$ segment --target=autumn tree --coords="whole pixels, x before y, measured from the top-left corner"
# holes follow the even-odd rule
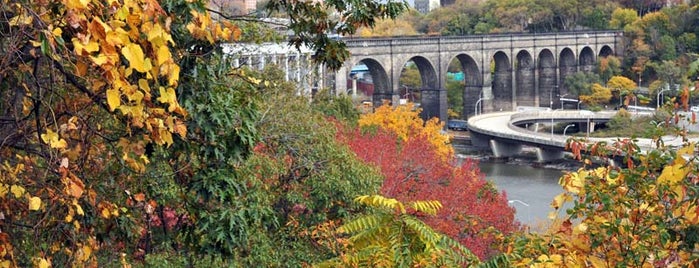
[[[98,251],[101,247],[123,251],[125,245],[111,244],[112,239],[138,242],[140,231],[136,228],[114,229],[119,221],[124,227],[136,221],[144,224],[139,212],[132,219],[126,200],[139,192],[132,191],[142,173],[146,171],[153,146],[170,146],[188,134],[185,119],[188,114],[178,101],[176,93],[180,86],[181,63],[180,56],[220,40],[234,40],[239,31],[234,25],[212,24],[201,3],[168,2],[163,6],[153,1],[67,1],[54,2],[32,1],[2,2],[3,35],[10,37],[3,47],[0,66],[2,121],[0,125],[3,141],[0,146],[3,162],[0,171],[0,185],[14,190],[12,196],[1,190],[0,227],[5,233],[0,238],[0,243],[4,249],[1,257],[13,266],[27,266],[32,263],[68,266],[96,265]],[[148,201],[139,194],[136,199],[143,204]],[[42,244],[25,242],[40,239]],[[109,246],[99,246],[109,240]],[[192,41],[188,46],[182,40]]]
[[[597,68],[597,72],[599,73],[601,81],[603,82],[607,81],[613,77],[613,76],[620,75],[622,70],[621,69],[621,62],[619,58],[614,56],[604,57],[599,59]]]
[[[223,20],[219,23],[212,22],[205,2],[172,0],[66,1],[2,1],[0,22],[3,35],[0,58],[0,206],[0,263],[4,266],[81,266],[142,260],[155,251],[170,247],[188,249],[187,253],[217,256],[250,251],[242,246],[245,238],[227,239],[245,232],[208,224],[220,217],[234,223],[242,214],[227,214],[223,208],[231,203],[231,186],[259,187],[235,172],[241,161],[247,158],[260,137],[256,124],[263,114],[259,109],[258,90],[270,84],[243,70],[230,70],[223,64],[218,43],[242,39],[245,35],[240,22]],[[301,37],[292,41],[313,43],[320,62],[342,62],[346,51],[341,43],[324,44],[327,33],[314,25],[343,25],[340,30],[351,33],[359,26],[373,24],[375,18],[397,15],[403,8],[402,3],[364,5],[364,1],[355,1],[351,8],[336,8],[348,16],[328,18],[313,12],[324,9],[316,5],[302,11],[291,10],[292,4],[273,2],[271,8],[290,10],[289,16],[299,15],[305,18],[290,25]],[[267,219],[272,210],[265,208],[254,218]],[[304,22],[312,22],[315,28],[305,28]],[[216,227],[219,232],[212,232],[206,227]],[[355,13],[361,7],[371,11]]]
[[[601,85],[595,82],[591,87],[591,93],[589,94],[579,96],[580,101],[588,105],[592,106],[596,106],[609,103],[612,97],[612,91],[608,88]]]
[[[614,76],[607,81],[607,86],[617,98],[621,103],[623,97],[623,105],[629,105],[628,101],[634,99],[634,94],[633,92],[637,87],[636,83],[632,80],[626,77],[622,76]]]
[[[587,147],[593,154],[605,156],[617,152],[623,155],[623,167],[584,167],[561,177],[560,182],[565,191],[553,200],[552,208],[561,209],[564,203],[573,202],[561,224],[546,234],[532,234],[518,239],[512,247],[513,265],[571,267],[602,267],[691,266],[696,264],[698,239],[696,233],[699,223],[697,211],[697,167],[694,161],[694,143],[688,143],[678,149],[661,146],[643,153],[633,141],[621,140],[613,144],[597,144]]]
[[[432,218],[420,218],[433,228],[460,242],[480,258],[484,259],[494,254],[494,247],[502,234],[508,234],[517,228],[514,218],[514,209],[508,206],[506,197],[490,183],[484,180],[475,162],[471,160],[456,163],[452,152],[441,148],[443,134],[438,134],[441,128],[434,128],[430,120],[424,128],[417,112],[405,107],[393,107],[381,106],[375,113],[360,119],[360,125],[365,126],[365,130],[359,129],[345,131],[341,138],[347,140],[350,147],[361,159],[378,167],[384,178],[381,188],[382,195],[404,202],[416,200],[439,200],[445,208]]]
[[[399,19],[384,19],[379,21],[372,27],[364,27],[359,30],[359,35],[362,37],[370,37],[393,36],[412,36],[417,35],[417,32],[409,22]]]
[[[618,8],[613,11],[609,24],[611,28],[618,29],[624,29],[628,25],[635,22],[638,18],[636,10],[625,8]]]

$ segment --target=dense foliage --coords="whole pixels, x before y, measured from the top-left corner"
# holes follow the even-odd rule
[[[363,267],[453,267],[477,264],[478,258],[457,242],[437,232],[418,219],[414,214],[434,216],[442,206],[440,202],[435,200],[427,201],[415,201],[405,204],[395,199],[388,198],[378,195],[357,197],[356,201],[367,206],[376,208],[371,213],[352,220],[344,224],[337,229],[338,234],[351,234],[346,247],[338,258],[322,263],[318,267],[358,266]]]
[[[378,167],[384,178],[380,194],[405,202],[416,200],[438,200],[445,208],[435,216],[422,219],[433,228],[460,242],[480,258],[486,258],[495,252],[492,246],[497,244],[499,238],[516,230],[517,226],[514,220],[514,209],[508,206],[506,196],[498,191],[491,183],[484,180],[475,162],[471,160],[456,163],[451,145],[443,143],[444,135],[432,128],[434,122],[428,121],[424,126],[416,111],[411,110],[409,106],[392,108],[388,106],[381,106],[374,114],[363,116],[359,124],[365,127],[344,131],[342,139],[346,140],[354,152],[362,159]],[[424,133],[433,133],[438,136],[429,136]]]
[[[297,241],[301,229],[328,220],[346,217],[352,209],[351,201],[356,195],[373,193],[379,185],[379,177],[334,141],[334,127],[317,114],[311,115],[308,100],[298,98],[296,92],[283,91],[285,106],[262,101],[266,91],[287,89],[278,75],[260,75],[245,69],[230,69],[222,57],[218,43],[267,37],[255,35],[255,26],[248,19],[212,21],[205,1],[164,0],[86,1],[0,1],[0,29],[2,33],[0,58],[0,267],[94,266],[145,261],[149,266],[169,264],[162,259],[189,265],[240,265],[266,263],[279,265],[284,261],[308,263],[326,256],[314,250],[311,244]],[[341,33],[353,33],[359,25],[371,25],[376,18],[395,15],[402,10],[402,3],[383,4],[355,0],[347,16],[328,18],[319,13],[321,5],[302,10],[291,9],[297,5],[283,1],[269,5],[312,22],[342,24]],[[324,56],[318,62],[341,62],[346,52],[340,43],[324,44],[328,32],[304,27],[302,21],[291,22],[301,40],[314,40],[312,47]],[[325,108],[352,117],[346,106],[330,104]],[[297,132],[288,132],[295,123]]]
[[[611,150],[620,150],[624,155],[623,167],[585,167],[561,177],[560,182],[565,191],[553,200],[552,207],[560,210],[564,203],[573,201],[572,208],[567,210],[567,215],[559,226],[544,234],[531,234],[516,238],[510,248],[514,265],[541,267],[549,266],[562,267],[691,267],[697,263],[697,231],[699,227],[697,173],[694,144],[690,144],[678,150],[663,147],[642,153],[636,144],[628,140],[623,140],[611,146],[600,144],[590,147],[593,154],[608,155]]]
[[[693,144],[680,149],[663,147],[639,149],[633,142],[624,141],[611,147],[592,145],[587,151],[607,156],[611,151],[626,158],[622,167],[585,168],[562,177],[561,184],[567,192],[553,200],[557,209],[566,201],[576,201],[561,225],[544,234],[520,234],[505,196],[483,179],[474,161],[455,162],[452,149],[437,120],[422,121],[412,106],[382,107],[360,119],[349,99],[328,97],[323,90],[309,102],[272,67],[262,71],[230,68],[217,45],[222,42],[270,40],[272,32],[249,18],[220,15],[221,21],[211,20],[205,1],[175,0],[102,0],[25,1],[0,0],[0,191],[0,267],[136,266],[152,267],[305,266],[331,260],[358,265],[373,260],[375,265],[395,266],[408,263],[421,266],[475,263],[495,254],[514,265],[623,266],[689,266],[697,262],[697,174]],[[686,109],[691,98],[690,83],[699,75],[697,2],[660,9],[663,1],[487,1],[482,5],[463,2],[452,10],[442,9],[423,17],[411,11],[405,18],[418,32],[447,34],[621,28],[629,39],[624,60],[604,59],[599,64],[600,81],[580,85],[601,104],[612,92],[597,89],[618,89],[622,96],[636,86],[631,78],[644,79],[652,91],[673,84],[683,85],[670,109]],[[316,52],[316,61],[337,69],[348,55],[343,43],[327,34],[353,35],[362,27],[400,25],[412,35],[410,25],[381,19],[394,18],[406,8],[404,2],[363,0],[314,2],[272,0],[266,4],[270,15],[290,17],[291,45],[310,45]]]

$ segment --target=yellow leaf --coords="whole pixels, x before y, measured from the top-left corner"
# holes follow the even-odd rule
[[[151,29],[147,31],[147,38],[153,45],[160,46],[165,46],[167,45],[167,41],[174,43],[174,42],[169,34],[162,28],[160,24],[155,24]]]
[[[658,182],[660,183],[673,184],[678,182],[685,178],[690,168],[685,168],[683,164],[675,164],[669,165],[664,167],[662,173],[658,178]],[[678,158],[682,158],[680,155]]]
[[[161,128],[159,132],[162,141],[160,144],[164,143],[168,145],[166,146],[170,146],[173,142],[172,134],[167,130],[163,128]]]
[[[63,32],[61,28],[56,28],[52,30],[52,34],[56,37],[61,37]]]
[[[92,248],[87,245],[86,245],[82,247],[83,252],[82,261],[84,261],[88,260],[91,254]]]
[[[96,41],[92,40],[87,40],[87,42],[83,42],[79,39],[77,38],[73,38],[72,41],[74,48],[75,53],[79,55],[87,55],[93,52],[99,51],[99,45]]]
[[[179,79],[179,77],[180,67],[174,63],[169,65],[169,72],[168,85],[175,86],[176,86]]]
[[[680,159],[682,159],[682,165],[684,162],[684,156],[688,156],[690,157],[694,155],[695,148],[695,144],[694,143],[690,143],[689,145],[682,148],[677,151],[677,157],[676,161]],[[677,161],[676,164],[679,164]]]
[[[107,208],[103,208],[100,212],[100,214],[103,218],[108,219],[109,219],[111,215],[110,211]]]
[[[166,46],[160,46],[157,51],[157,60],[156,64],[159,65],[161,65],[171,59],[171,54],[168,47]]]
[[[90,0],[68,0],[64,2],[69,9],[85,9],[90,2]]]
[[[173,88],[168,88],[166,89],[162,87],[159,88],[160,95],[161,96],[156,99],[160,102],[169,104],[169,106],[168,111],[173,112],[174,108],[178,106],[175,93]]]
[[[122,54],[129,62],[131,67],[135,69],[140,72],[144,73],[150,70],[152,67],[150,59],[146,58],[143,51],[139,45],[131,43],[125,46],[121,49]]]
[[[29,201],[29,210],[39,210],[41,206],[42,202],[42,200],[38,197],[34,196],[36,197],[31,197]]]
[[[18,185],[12,185],[10,188],[10,190],[13,194],[16,197],[14,198],[19,198],[24,194],[25,190],[24,188]]]
[[[74,211],[71,209],[70,208],[68,214],[64,217],[64,221],[67,223],[69,223],[73,221],[73,217]]]
[[[84,214],[84,212],[82,208],[77,202],[77,200],[74,200],[74,205],[76,208],[76,213],[79,215],[83,216]]]
[[[57,133],[53,132],[51,129],[47,129],[47,131],[45,134],[41,134],[41,139],[46,143],[52,148],[62,149],[67,147],[67,143],[64,139],[60,139]]]
[[[4,198],[7,193],[9,192],[8,185],[1,183],[0,184],[0,198]]]
[[[603,259],[600,258],[595,256],[589,256],[588,259],[590,262],[592,267],[597,268],[608,267]]]
[[[24,12],[21,13],[14,17],[10,18],[9,23],[10,26],[26,25],[30,25],[32,23],[33,19],[33,17],[29,15]]]
[[[99,66],[106,65],[104,64],[108,63],[109,57],[101,53],[96,56],[90,56],[90,58],[94,64],[95,64]]]
[[[0,262],[0,268],[10,268],[11,266],[11,262],[9,260],[5,260]]]
[[[110,109],[110,111],[115,111],[113,110],[120,106],[120,95],[119,90],[115,89],[109,89],[106,91],[107,97],[107,102]]]
[[[571,200],[571,199],[570,195],[564,192],[557,195],[552,202],[551,206],[555,209],[557,209],[561,207],[565,202]]]

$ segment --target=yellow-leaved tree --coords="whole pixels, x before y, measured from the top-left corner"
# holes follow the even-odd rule
[[[582,102],[592,106],[600,105],[601,104],[609,103],[612,96],[611,90],[608,88],[601,85],[597,83],[594,83],[591,88],[592,94],[588,95],[580,95],[580,99]]]
[[[143,202],[143,197],[134,199],[129,186],[140,183],[138,178],[146,169],[153,146],[171,146],[177,137],[184,139],[187,133],[186,120],[187,112],[181,107],[176,93],[181,81],[180,59],[197,52],[194,39],[211,45],[220,40],[233,40],[241,34],[235,25],[213,23],[206,12],[204,3],[197,1],[113,0],[64,0],[58,1],[0,0],[2,39],[0,58],[0,267],[96,266],[96,256],[115,224],[128,224],[129,212],[124,202],[128,199]]]
[[[529,234],[518,238],[509,248],[512,265],[519,267],[527,266],[532,267],[694,267],[697,263],[699,244],[699,192],[696,186],[699,180],[695,154],[695,144],[689,143],[678,149],[666,147],[641,152],[636,144],[629,140],[622,140],[611,146],[596,144],[588,148],[593,155],[623,154],[625,162],[621,167],[585,167],[562,176],[559,182],[565,191],[552,200],[552,207],[557,210],[563,208],[565,203],[573,202],[567,209],[567,214],[559,224],[543,234]]]
[[[427,136],[429,141],[436,149],[440,156],[446,159],[453,156],[454,152],[450,142],[450,137],[442,132],[444,125],[438,118],[434,118],[424,121],[419,114],[421,109],[415,109],[412,103],[405,104],[407,105],[392,106],[385,104],[377,108],[373,113],[362,115],[359,121],[360,126],[365,127],[380,127],[397,134],[399,138],[405,141],[413,137],[421,135]]]
[[[626,77],[622,76],[614,76],[607,82],[607,86],[618,99],[623,99],[623,105],[629,105],[629,100],[634,100],[635,96],[632,91],[637,88],[637,84],[632,80]]]

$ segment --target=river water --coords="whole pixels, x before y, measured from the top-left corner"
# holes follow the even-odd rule
[[[527,157],[506,161],[499,160],[495,161],[491,160],[487,154],[471,151],[464,151],[454,146],[460,158],[478,158],[480,168],[486,180],[493,182],[499,190],[505,192],[511,206],[516,209],[516,219],[522,223],[528,225],[533,229],[541,229],[549,224],[548,214],[553,211],[550,205],[554,197],[564,191],[558,183],[560,177],[567,171],[577,169],[576,164],[570,161],[563,163],[542,166],[534,165],[535,158]],[[558,213],[564,215],[564,209]]]

